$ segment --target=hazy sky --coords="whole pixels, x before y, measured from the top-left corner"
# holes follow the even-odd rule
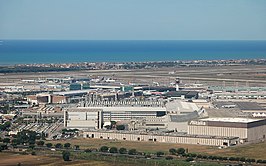
[[[0,39],[75,39],[98,40],[106,39],[111,40],[132,40],[130,39],[139,40],[200,40],[224,40],[228,39],[239,40],[258,40],[266,40],[266,0],[0,0]]]

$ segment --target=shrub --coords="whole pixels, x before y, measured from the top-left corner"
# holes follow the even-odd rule
[[[217,156],[212,156],[212,160],[217,160]]]
[[[262,160],[260,159],[256,161],[258,162],[256,163],[262,163]]]
[[[169,151],[171,155],[175,155],[177,152],[177,150],[173,148],[169,149]]]
[[[117,125],[116,128],[118,130],[125,130],[125,126],[123,125]]]
[[[60,143],[57,143],[55,146],[55,148],[62,148],[64,146]]]
[[[44,145],[44,141],[38,141],[35,143],[39,146],[43,146]]]
[[[228,157],[223,157],[222,160],[228,160]]]
[[[198,153],[197,158],[202,158],[203,157],[200,153],[199,155]]]
[[[197,157],[197,154],[192,153],[191,156],[192,157],[194,158]]]
[[[188,162],[190,162],[194,160],[192,157],[190,157],[185,160]]]
[[[207,156],[209,157],[207,158],[212,160],[213,158],[213,156]]]
[[[151,158],[151,156],[152,155],[149,154],[145,155],[145,158]]]
[[[229,157],[230,162],[231,161],[235,161],[236,160],[235,157]]]
[[[111,153],[118,153],[118,149],[115,147],[111,147],[109,151]]]
[[[69,143],[65,143],[64,146],[64,148],[68,148],[72,145]]]
[[[31,155],[36,155],[36,153],[37,152],[33,151],[32,150]]]
[[[247,160],[243,157],[242,156],[239,160],[242,162],[245,162]]]
[[[209,157],[205,155],[202,156],[203,159],[207,159]]]
[[[49,149],[50,148],[52,147],[52,143],[46,143],[46,145]]]
[[[84,151],[85,153],[89,153],[93,151],[90,149],[85,149]]]
[[[159,151],[156,153],[157,157],[162,157],[160,156],[164,155],[164,152]]]
[[[128,152],[129,155],[136,155],[137,154],[137,150],[135,149],[130,149]]]
[[[183,148],[178,148],[177,151],[178,154],[181,155],[185,154],[185,149]]]
[[[173,157],[171,156],[166,156],[165,159],[168,160],[173,160]]]
[[[10,143],[10,138],[4,138],[3,141],[3,143]]]
[[[108,148],[109,149],[107,146],[103,146],[100,148],[100,152],[108,152]]]
[[[70,159],[70,152],[68,151],[64,151],[63,150],[62,155],[64,161],[69,161]]]
[[[36,147],[34,146],[36,145],[33,144],[29,145],[30,150],[31,149],[34,149]]]
[[[223,160],[223,157],[221,156],[217,156],[218,161],[219,160]]]
[[[126,154],[127,153],[127,149],[122,147],[122,148],[119,149],[119,153],[122,154]]]
[[[246,162],[250,162],[249,163],[257,161],[254,159],[246,159]]]
[[[75,150],[79,150],[80,148],[80,146],[78,145],[74,145],[75,149]]]

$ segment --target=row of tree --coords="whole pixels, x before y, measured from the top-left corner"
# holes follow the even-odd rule
[[[187,161],[192,161],[197,158],[198,159],[213,160],[228,161],[238,161],[252,163],[252,162],[256,162],[256,160],[254,159],[242,157],[227,157],[208,155],[197,154],[193,153],[189,153],[183,148],[177,148],[179,149],[170,148],[169,151],[171,155],[178,155],[183,157],[187,157]],[[257,164],[258,163],[266,163],[266,160],[257,160]]]
[[[54,143],[54,147],[57,148],[61,149],[62,148],[70,148],[71,146],[71,144],[69,143],[60,144],[62,143],[56,143],[55,145]],[[46,147],[50,148],[53,147],[53,144],[51,143],[46,143],[46,145],[45,143]],[[79,149],[79,145],[74,145],[75,149],[78,150]],[[40,145],[42,146],[45,144]]]
[[[131,155],[145,155],[145,157],[149,158],[152,157],[148,154],[144,154],[146,153],[139,152],[135,149],[131,149],[127,150],[127,149],[123,147],[118,149],[117,147],[110,147],[110,148],[106,146],[102,146],[102,148],[101,146],[99,150],[100,152],[109,153],[107,152],[112,153],[126,154]],[[159,152],[156,152],[156,156],[159,157],[163,157],[161,156],[165,155],[165,153],[161,151],[157,151]],[[92,152],[92,150],[90,149],[86,149],[85,152]]]

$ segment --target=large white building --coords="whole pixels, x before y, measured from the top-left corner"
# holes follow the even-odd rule
[[[180,101],[173,101],[168,103],[166,107],[158,105],[154,106],[143,106],[136,104],[131,105],[111,106],[102,106],[104,107],[94,106],[86,107],[70,108],[64,111],[65,113],[65,127],[74,128],[81,128],[86,129],[91,128],[100,129],[104,123],[112,121],[127,121],[131,129],[156,128],[162,129],[175,130],[181,132],[187,132],[187,122],[193,119],[198,118],[203,110],[198,107],[195,103]]]
[[[241,142],[245,142],[254,141],[258,140],[265,139],[266,131],[266,119],[259,119],[239,118],[205,118],[207,119],[194,120],[189,122],[188,129],[188,134],[197,135],[221,136],[224,137],[239,137]]]
[[[102,112],[100,111],[94,110],[88,111],[84,109],[83,110],[79,110],[79,112],[73,111],[64,111],[64,125],[65,127],[74,128],[78,128],[95,129],[100,129],[102,125]]]
[[[127,132],[97,131],[86,131],[84,132],[83,133],[83,137],[93,139],[93,138],[102,139],[113,139],[117,140],[138,141],[143,141],[171,143],[186,144],[206,145],[215,146],[230,146],[235,145],[240,142],[238,137],[221,137],[207,136],[187,135],[180,135],[175,133],[171,134],[158,134],[138,133]]]
[[[74,128],[91,128],[100,129],[102,126],[104,122],[117,121],[121,121],[135,119],[150,119],[154,118],[155,119],[159,117],[162,117],[166,115],[166,108],[164,107],[79,107],[77,108],[71,108],[64,111],[64,123],[65,127]]]

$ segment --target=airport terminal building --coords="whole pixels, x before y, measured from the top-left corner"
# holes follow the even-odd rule
[[[163,117],[166,115],[166,108],[164,107],[79,107],[77,108],[72,108],[65,110],[64,111],[64,126],[70,128],[96,129],[101,129],[103,123],[113,121],[122,121],[136,119],[143,119],[145,118],[150,119],[154,119],[158,118]],[[158,124],[153,124],[156,125]]]

